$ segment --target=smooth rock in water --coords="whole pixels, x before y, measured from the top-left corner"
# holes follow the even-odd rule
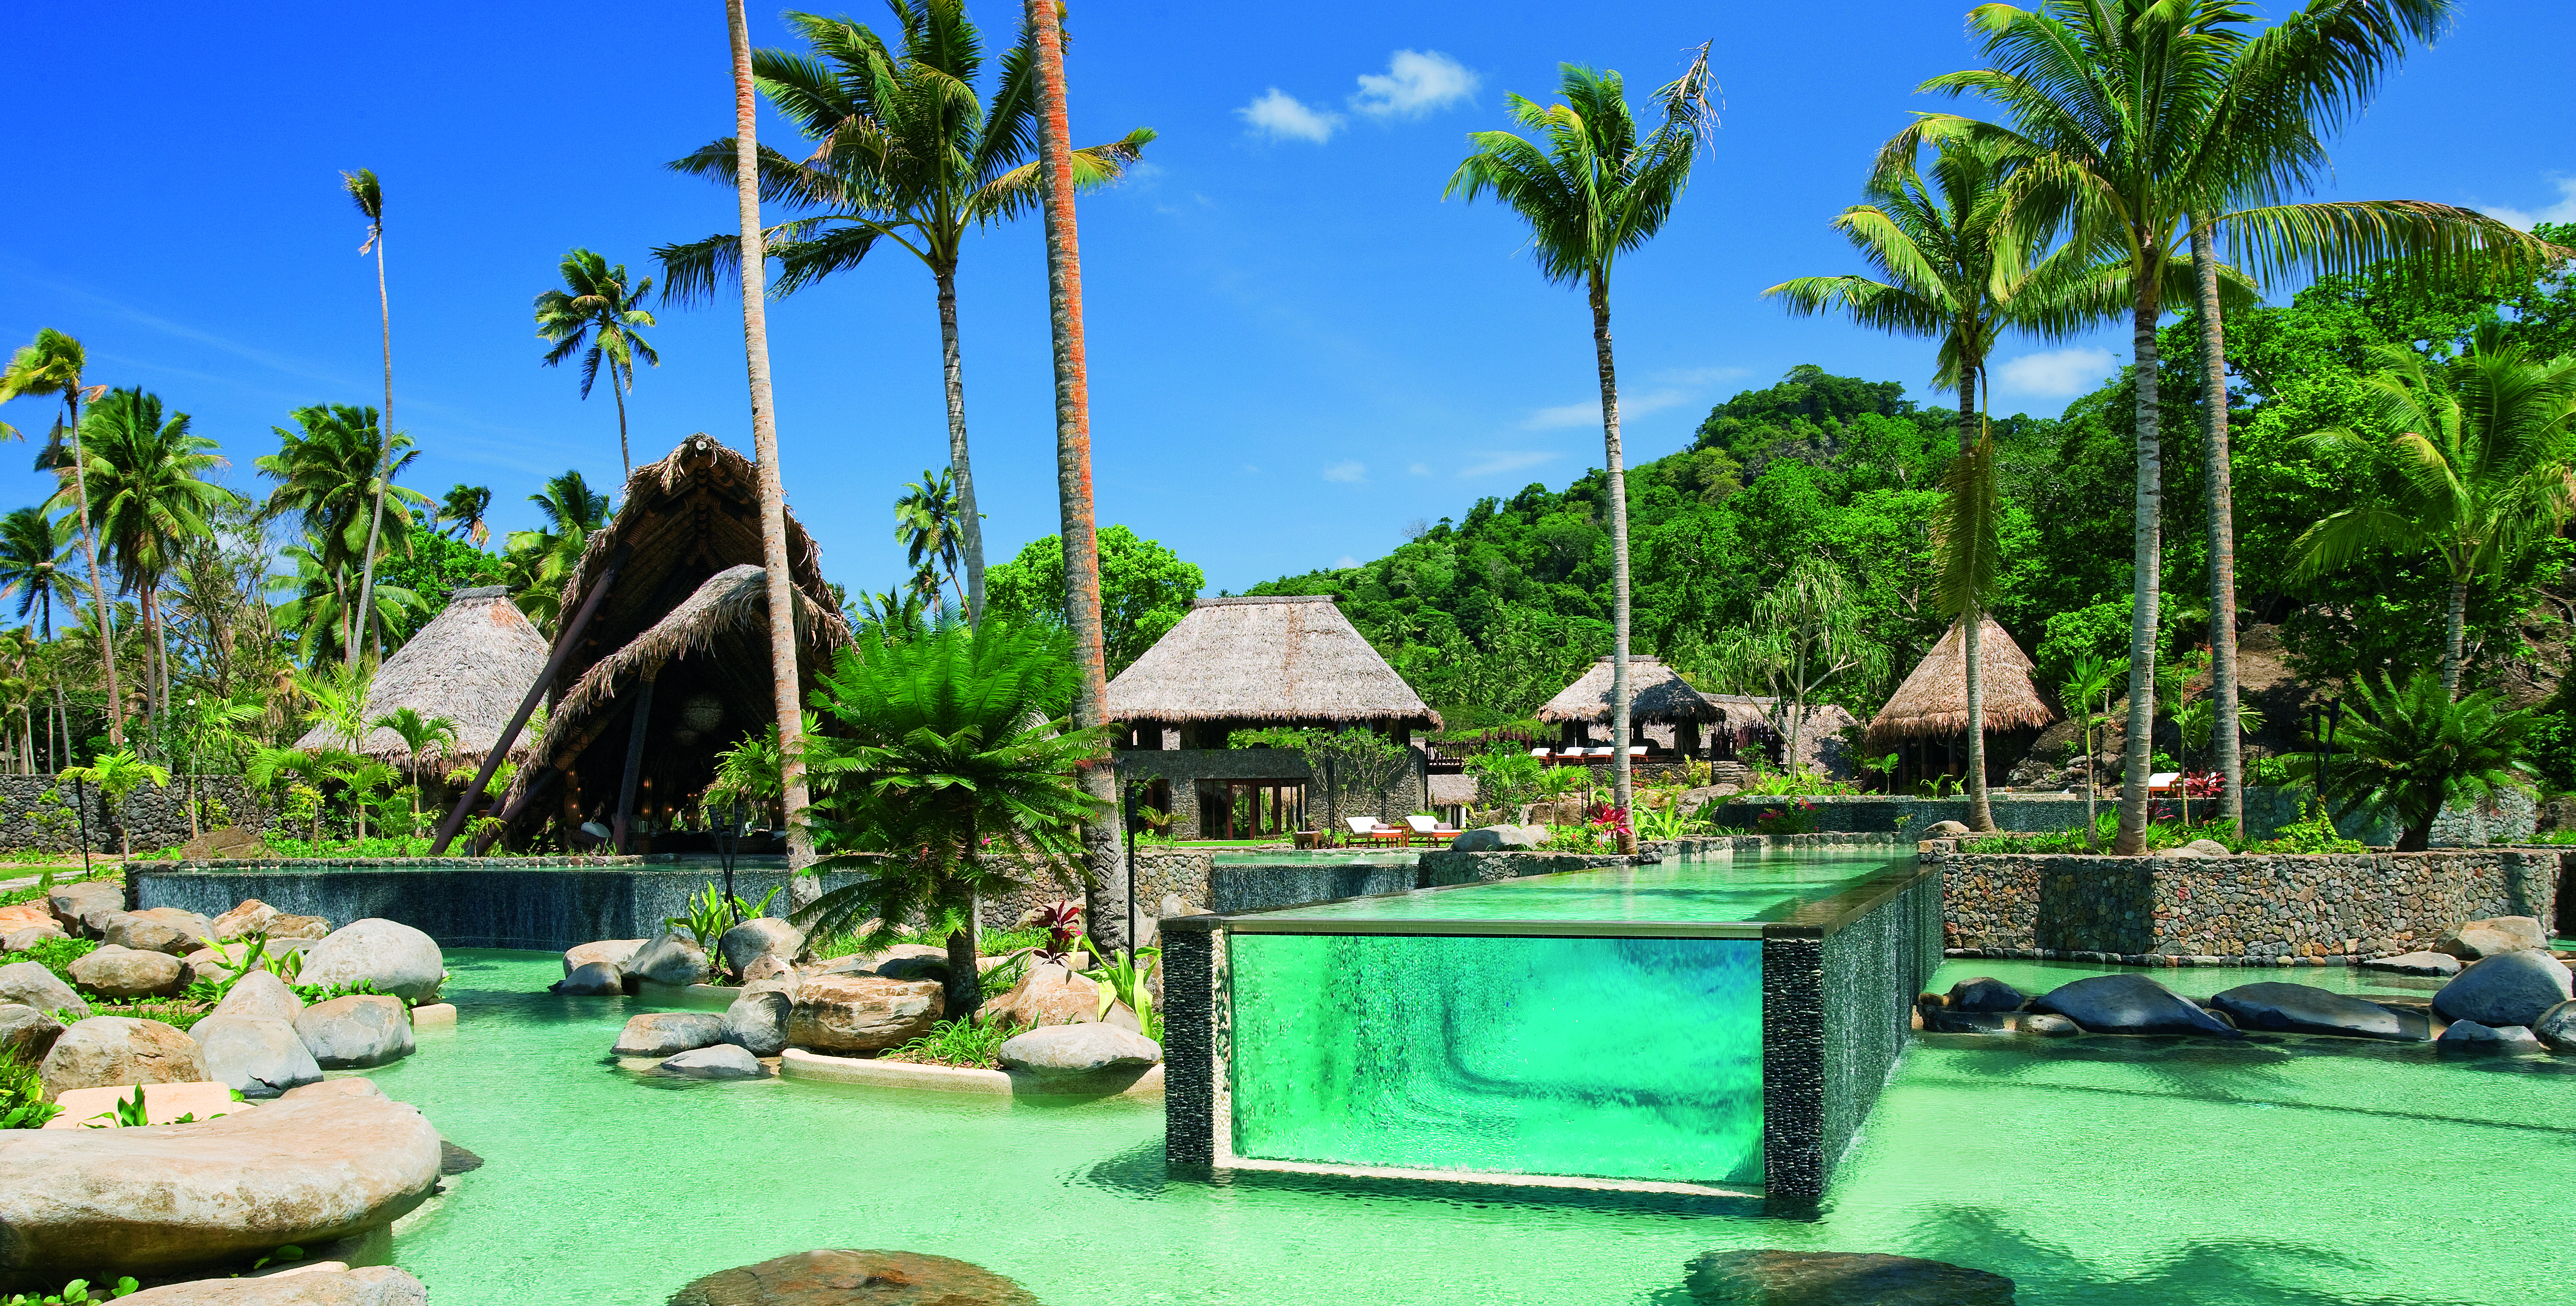
[[[729,1044],[716,1044],[679,1053],[661,1062],[657,1069],[666,1074],[701,1079],[744,1079],[765,1077],[768,1072],[757,1057],[745,1048]]]
[[[1924,1030],[1933,1033],[1968,1034],[2000,1034],[2014,1032],[2010,1013],[1981,1011],[1959,1011],[1933,1000],[1919,1005]]]
[[[982,1009],[987,1020],[1007,1019],[1020,1024],[1040,1026],[1095,1020],[1100,1007],[1098,983],[1059,964],[1032,964],[1027,974],[1008,992],[985,1003]]]
[[[776,1056],[787,1046],[788,1029],[793,1003],[787,993],[771,990],[744,993],[731,1004],[721,1017],[720,1039],[723,1043],[739,1047],[756,1056]]]
[[[1126,1067],[1143,1068],[1162,1060],[1162,1046],[1144,1035],[1109,1024],[1095,1022],[1044,1026],[1016,1035],[1002,1044],[997,1057],[1003,1066],[1044,1076],[1075,1075]]]
[[[25,926],[0,937],[0,951],[25,952],[44,942],[72,937],[57,925],[49,921],[44,923]]]
[[[300,996],[274,973],[261,969],[244,976],[215,1007],[210,1015],[291,1021],[306,1005]]]
[[[438,1180],[439,1136],[417,1109],[370,1092],[317,1093],[315,1084],[279,1101],[194,1124],[127,1129],[36,1130],[0,1149],[1,1270],[57,1280],[111,1265],[117,1272],[146,1276],[267,1255],[282,1245],[312,1246],[388,1224],[428,1194]]]
[[[376,995],[352,995],[307,1006],[294,1017],[293,1027],[316,1061],[324,1068],[370,1067],[399,1059],[414,1050],[414,1036],[403,1004],[399,998]]]
[[[170,1284],[117,1299],[138,1306],[427,1306],[426,1288],[408,1273],[390,1266],[326,1269],[315,1265],[253,1278],[222,1278]]]
[[[603,961],[590,961],[576,966],[553,987],[557,993],[573,996],[619,996],[623,994],[624,975],[616,965]]]
[[[1935,1261],[1879,1254],[1766,1250],[1707,1252],[1687,1263],[1684,1286],[1692,1301],[1714,1306],[2013,1306],[2014,1283],[2001,1275]]]
[[[213,1015],[198,1021],[188,1033],[201,1045],[209,1078],[226,1083],[249,1099],[275,1098],[288,1089],[322,1079],[321,1068],[288,1018]]]
[[[1946,1006],[1953,1011],[1978,1012],[2008,1012],[2020,1010],[2027,1000],[2026,996],[2008,984],[1990,977],[1974,977],[1955,984],[1946,996]]]
[[[2547,950],[2549,935],[2536,918],[2522,916],[2505,916],[2468,922],[2444,934],[2434,946],[2433,951],[2472,961],[2516,951],[2537,949]]]
[[[108,919],[102,934],[103,943],[140,950],[163,952],[175,957],[182,957],[203,947],[213,928],[212,922],[202,915],[181,909],[163,907],[119,914]]]
[[[2433,996],[2433,1008],[2447,1019],[2495,1026],[2532,1024],[2551,1008],[2572,997],[2570,968],[2544,952],[2515,951],[2487,957],[2466,967]]]
[[[1954,820],[1943,820],[1926,827],[1922,837],[1931,838],[1954,838],[1972,834],[1971,828],[1962,822]]]
[[[246,899],[214,918],[210,937],[219,942],[227,942],[268,933],[268,925],[281,913],[259,899]]]
[[[2433,1037],[2429,1019],[2421,1012],[2393,1009],[2355,997],[2301,984],[2257,981],[2215,994],[2209,1004],[2243,1030],[2420,1042]]]
[[[2458,958],[2445,953],[2428,951],[2419,951],[2364,961],[2361,966],[2366,969],[2413,975],[2448,977],[2457,974],[2463,965]]]
[[[666,932],[648,943],[631,961],[626,970],[645,980],[668,985],[681,986],[698,983],[708,969],[705,953],[693,943],[678,934]]]
[[[101,927],[93,922],[103,923],[106,918],[127,910],[123,885],[110,881],[85,881],[57,887],[47,898],[49,909],[67,932],[95,937]]]
[[[805,946],[805,933],[782,918],[761,917],[741,922],[725,932],[718,941],[718,950],[728,971],[738,975],[743,974],[754,960],[773,955],[792,962]]]
[[[75,1022],[62,1032],[38,1069],[48,1097],[72,1089],[112,1085],[201,1082],[209,1079],[202,1051],[188,1034],[163,1022],[123,1017],[92,1017]],[[0,1255],[5,1255],[5,1244],[0,1244]]]
[[[331,933],[304,951],[298,982],[303,985],[355,986],[362,981],[371,982],[377,992],[414,1002],[425,1001],[435,994],[445,975],[442,952],[431,936],[410,926],[380,918],[358,920]]]
[[[938,982],[894,980],[874,975],[823,975],[809,978],[798,986],[789,1015],[788,1042],[794,1046],[830,1053],[883,1050],[928,1033],[933,1022],[944,1013],[944,985]]]
[[[143,951],[110,943],[74,960],[67,968],[73,980],[83,988],[109,997],[130,998],[174,993],[184,985],[187,971],[180,959],[163,951]]]
[[[50,1012],[68,1009],[76,1017],[87,1017],[90,1009],[86,1001],[44,965],[33,961],[22,961],[0,967],[0,1003],[14,1003]]]
[[[820,1250],[795,1254],[711,1274],[687,1284],[670,1298],[667,1306],[1041,1306],[1038,1299],[1014,1281],[970,1263],[912,1252],[868,1250]]]
[[[721,1040],[722,1024],[720,1016],[704,1012],[667,1012],[636,1015],[626,1024],[612,1050],[614,1055],[625,1057],[663,1056],[713,1045]]]
[[[442,1138],[441,1145],[442,1158],[439,1172],[443,1175],[454,1175],[468,1173],[482,1167],[486,1163],[479,1155]]]
[[[596,941],[578,945],[564,953],[564,972],[568,976],[582,965],[593,963],[607,963],[621,972],[645,946],[648,941],[643,939]]]
[[[1527,828],[1515,825],[1493,825],[1463,831],[1454,838],[1451,845],[1452,850],[1466,852],[1493,852],[1525,850],[1534,846]]]
[[[2552,1052],[2563,1054],[2576,1053],[2576,1000],[2554,1006],[2547,1011],[2530,1027],[2536,1038]],[[5,1009],[0,1009],[0,1021],[5,1021]],[[5,1035],[0,1035],[0,1041],[5,1041]]]
[[[2486,1055],[2517,1055],[2540,1052],[2543,1047],[2529,1028],[2519,1025],[2491,1026],[2474,1021],[2456,1020],[2447,1027],[2437,1042],[2437,1050],[2445,1054]]]
[[[457,1022],[457,1008],[451,1003],[435,1003],[416,1006],[410,1009],[409,1015],[415,1032],[432,1028],[452,1028]]]
[[[2114,974],[2073,981],[2031,1001],[2031,1009],[2066,1016],[2088,1033],[2140,1035],[2198,1035],[2227,1038],[2241,1037],[2240,1033],[2165,986],[2140,974]]]
[[[15,1055],[27,1064],[38,1064],[51,1049],[66,1026],[46,1011],[15,1003],[0,1005],[0,1057]]]
[[[2044,1037],[2070,1037],[2080,1035],[2083,1031],[2076,1023],[2060,1015],[2033,1012],[2021,1014],[2015,1018],[2014,1024],[2019,1033]]]

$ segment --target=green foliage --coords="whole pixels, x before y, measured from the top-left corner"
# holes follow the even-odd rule
[[[1138,537],[1129,527],[1115,523],[1098,531],[1103,638],[1109,676],[1123,671],[1184,617],[1206,581],[1202,570],[1159,542]],[[1065,593],[1061,542],[1052,534],[1029,543],[1013,560],[990,567],[985,575],[987,614],[1017,620],[1061,623]]]
[[[2402,686],[2383,673],[2376,688],[2365,680],[2354,687],[2356,714],[2348,717],[2336,740],[2338,751],[2323,796],[2341,817],[2369,808],[2387,808],[2401,825],[2398,851],[2419,851],[2426,848],[2431,828],[2444,805],[2488,801],[2502,789],[2529,789],[2533,769],[2521,752],[2534,720],[2529,712],[2503,709],[2498,693],[2483,690],[2454,702],[2435,670],[2423,669]]]
[[[255,934],[229,943],[207,939],[207,946],[218,955],[216,965],[227,974],[221,979],[198,978],[188,985],[185,996],[188,1000],[212,1005],[221,1002],[239,982],[254,970],[264,969],[278,974],[277,965],[285,959],[266,956],[267,935]],[[300,971],[300,956],[296,963]]]
[[[1528,749],[1511,743],[1503,743],[1466,759],[1465,770],[1478,777],[1481,792],[1488,802],[1507,808],[1535,801],[1542,795],[1541,783],[1549,769],[1541,760],[1531,755]]]
[[[773,886],[757,904],[749,903],[739,896],[726,894],[712,879],[688,901],[684,915],[667,918],[664,923],[667,928],[688,930],[712,966],[723,966],[718,944],[724,934],[735,926],[764,914],[779,892],[779,886]]]
[[[71,963],[100,947],[98,940],[74,937],[41,941],[31,948],[13,955],[13,960],[33,961],[51,971],[67,985],[74,983],[68,969]]]
[[[71,1281],[56,1293],[42,1295],[15,1293],[0,1298],[0,1306],[82,1306],[126,1296],[139,1291],[138,1281],[130,1276],[119,1277],[113,1288],[104,1291],[102,1295],[92,1295],[88,1281],[77,1279]]]
[[[378,562],[377,585],[390,585],[419,596],[421,608],[407,609],[400,625],[387,627],[388,648],[397,637],[407,637],[436,612],[443,610],[456,590],[506,584],[507,576],[503,558],[440,530],[427,520],[411,525],[406,550],[393,550]]]
[[[880,1060],[972,1068],[999,1069],[998,1048],[1021,1028],[1007,1019],[970,1015],[963,1018],[933,1022],[930,1032],[878,1054]]]
[[[13,1049],[0,1053],[0,1129],[37,1129],[59,1114],[60,1107],[46,1100],[36,1064]]]
[[[1159,1041],[1163,1033],[1163,1017],[1153,1004],[1149,982],[1160,961],[1160,948],[1151,946],[1133,951],[1120,949],[1105,953],[1086,935],[1080,945],[1092,954],[1098,963],[1091,973],[1099,989],[1100,1003],[1096,1017],[1105,1020],[1115,1004],[1124,1004],[1136,1013],[1146,1037]]]
[[[2272,839],[2255,846],[2254,851],[2295,854],[2360,853],[2367,850],[2363,841],[2343,837],[2328,814],[2323,801],[2311,799],[2302,820],[2282,827]]]

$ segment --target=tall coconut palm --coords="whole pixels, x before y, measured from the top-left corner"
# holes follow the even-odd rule
[[[1512,117],[1545,138],[1544,147],[1506,131],[1470,133],[1476,149],[1454,172],[1447,191],[1473,200],[1489,194],[1514,209],[1528,225],[1539,269],[1549,282],[1582,286],[1590,306],[1602,412],[1613,557],[1614,602],[1612,715],[1615,802],[1623,811],[1631,808],[1629,661],[1631,622],[1629,542],[1618,394],[1610,322],[1610,284],[1615,261],[1653,237],[1667,221],[1685,185],[1704,130],[1715,125],[1705,99],[1710,83],[1705,45],[1683,76],[1659,92],[1665,118],[1653,131],[1641,135],[1618,74],[1564,64],[1559,91],[1565,102],[1546,107],[1516,94],[1508,97]],[[1634,852],[1634,834],[1622,833],[1623,851]]]
[[[280,548],[279,557],[293,568],[292,574],[269,577],[265,584],[268,591],[292,596],[274,610],[273,618],[279,630],[295,634],[297,655],[306,659],[343,658],[345,641],[363,626],[351,614],[357,586],[347,567],[325,565],[321,544],[308,534],[302,542]],[[380,581],[373,594],[376,621],[398,620],[407,612],[415,615],[428,612],[428,602],[412,589]]]
[[[632,392],[635,360],[658,367],[658,354],[637,329],[656,325],[654,317],[640,305],[654,284],[649,276],[631,283],[624,265],[609,266],[602,255],[576,246],[559,264],[564,287],[545,290],[535,297],[534,312],[539,336],[555,345],[543,358],[544,366],[556,366],[577,352],[583,353],[580,394],[586,400],[604,363],[607,368],[618,415],[622,466],[627,477],[633,475],[623,394]]]
[[[2130,303],[2137,458],[2129,708],[2117,854],[2144,853],[2154,714],[2154,649],[2161,581],[2161,416],[2156,328],[2167,308],[2168,268],[2182,260],[2194,220],[2234,196],[2273,194],[2296,174],[2248,165],[2258,138],[2286,138],[2301,158],[2292,110],[2313,96],[2313,78],[2238,75],[2237,59],[2248,50],[2248,12],[2231,0],[2051,0],[2036,11],[1989,3],[1971,12],[1993,66],[1931,78],[1920,90],[1982,97],[2002,105],[2013,121],[2009,128],[1953,114],[1925,114],[1881,149],[1881,177],[1901,174],[1925,144],[1973,138],[2020,156],[2012,191],[2018,220],[2036,229],[2064,227],[2072,244],[2121,268]],[[2406,251],[2437,264],[2482,256],[2494,242],[2494,224],[2467,210],[2399,201],[2330,206],[2266,204],[2225,215],[2233,239],[2263,268],[2299,262],[2343,267]]]
[[[383,197],[379,180],[371,170],[362,169],[354,173],[342,173],[344,188],[368,223],[367,238],[358,253],[374,253],[379,288],[384,399],[382,414],[383,428],[390,433],[393,386],[390,347],[390,316],[384,260]],[[372,614],[377,544],[381,531],[388,488],[401,465],[390,462],[395,447],[388,442],[376,473],[364,548],[358,603],[359,614]],[[347,659],[353,667],[359,655],[359,642],[352,640],[347,648]],[[377,653],[382,653],[381,624],[377,624]]]
[[[336,585],[343,572],[358,572],[357,592],[342,597],[337,609],[347,621],[378,610],[366,568],[378,541],[375,525],[389,515],[395,528],[390,546],[408,553],[413,509],[430,505],[422,493],[393,483],[393,477],[419,457],[408,436],[387,437],[378,411],[368,406],[308,405],[291,412],[298,428],[271,427],[281,440],[279,452],[253,460],[259,472],[279,483],[265,502],[267,513],[293,513],[316,546],[316,562]],[[341,633],[338,649],[343,658],[362,645],[363,624]]]
[[[489,534],[485,519],[493,493],[488,487],[474,486],[459,483],[451,488],[440,502],[436,512],[436,521],[447,523],[447,529],[479,546],[485,543]]]
[[[888,0],[899,45],[858,22],[801,13],[786,15],[811,46],[811,55],[764,49],[753,58],[762,91],[816,146],[802,162],[771,149],[757,155],[763,197],[785,201],[798,216],[769,234],[768,252],[780,260],[779,294],[789,294],[859,264],[880,240],[890,240],[921,261],[935,280],[952,462],[960,511],[970,620],[982,616],[984,559],[967,435],[955,278],[968,232],[1022,215],[1039,204],[1041,183],[1030,156],[1037,143],[1030,29],[1001,61],[1001,77],[989,103],[974,90],[986,64],[983,40],[960,0]],[[655,250],[665,269],[665,294],[684,300],[713,293],[718,280],[738,267],[736,237],[721,235]],[[1141,127],[1120,140],[1082,150],[1075,160],[1075,184],[1088,187],[1116,179],[1156,134]],[[670,165],[677,171],[734,183],[741,152],[737,141],[719,140]]]
[[[0,369],[0,403],[25,395],[61,395],[67,412],[56,433],[68,431],[72,446],[70,460],[75,479],[81,539],[97,621],[106,636],[99,641],[108,700],[107,725],[111,746],[123,746],[123,701],[115,659],[113,618],[97,557],[96,537],[88,514],[89,495],[77,482],[86,475],[80,455],[80,405],[105,393],[106,386],[84,387],[85,350],[75,338],[51,328],[41,328],[33,342],[16,351],[5,369]]]
[[[77,585],[62,567],[64,556],[61,534],[54,522],[40,508],[22,507],[0,518],[0,602],[14,595],[18,600],[15,616],[20,622],[33,622],[45,640],[52,640],[52,609],[57,595],[68,605],[76,601]]]
[[[537,508],[545,524],[537,530],[513,532],[506,538],[505,568],[511,574],[518,604],[540,627],[551,630],[560,616],[560,592],[566,581],[579,566],[591,534],[609,523],[610,496],[590,489],[577,468],[548,479],[527,501]]]
[[[803,719],[795,610],[785,517],[785,492],[778,446],[765,319],[766,235],[760,220],[760,156],[757,143],[754,62],[742,0],[727,0],[737,131],[734,141],[738,234],[737,263],[742,299],[769,622],[771,687],[780,748],[782,818],[789,835],[790,901],[808,904],[820,891],[809,871],[814,861],[813,841],[803,816],[811,798],[805,775]]]
[[[908,564],[922,574],[933,577],[932,588],[935,594],[937,573],[943,569],[955,589],[961,556],[961,530],[958,501],[947,471],[926,469],[919,482],[908,483],[896,502],[895,540],[906,547]],[[965,596],[960,592],[961,608]]]

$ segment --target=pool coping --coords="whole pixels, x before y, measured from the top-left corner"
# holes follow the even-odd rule
[[[791,1047],[782,1051],[779,1072],[781,1079],[988,1096],[1080,1098],[1159,1097],[1164,1094],[1164,1067],[1160,1062],[1122,1081],[1122,1072],[1110,1071],[1088,1076],[1048,1079],[1020,1072],[837,1056]]]

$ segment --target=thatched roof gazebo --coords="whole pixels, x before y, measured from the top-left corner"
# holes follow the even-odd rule
[[[1675,749],[1685,754],[1697,752],[1700,727],[1726,721],[1724,709],[1694,688],[1658,657],[1632,654],[1627,661],[1632,730],[1641,732],[1646,724],[1668,724],[1675,727]],[[1539,709],[1537,719],[1565,727],[1568,744],[1578,742],[1586,727],[1598,725],[1607,730],[1612,718],[1613,667],[1611,657],[1602,656],[1583,674]]]
[[[1222,747],[1222,731],[1256,725],[1367,725],[1398,730],[1440,726],[1442,720],[1351,625],[1329,595],[1196,599],[1189,613],[1108,686],[1107,715],[1131,727],[1172,726],[1215,742],[1195,746]]]
[[[458,758],[478,760],[492,750],[522,695],[540,673],[550,652],[547,640],[509,600],[506,586],[459,589],[437,616],[386,659],[371,682],[364,710],[368,721],[409,706],[425,718],[445,717],[455,724],[455,741],[420,755],[421,769],[435,776]],[[414,760],[407,744],[391,729],[378,726],[359,739],[355,751],[408,770]],[[327,726],[316,726],[295,743],[299,749],[341,748],[346,742]],[[523,764],[531,750],[524,739],[514,745],[511,756]]]
[[[1965,758],[1964,740],[1968,725],[1963,619],[1951,626],[1869,723],[1866,738],[1871,749],[1894,749],[1905,753],[1894,781],[1900,786],[1934,774],[1957,774]],[[2009,767],[2013,756],[2056,717],[2032,681],[2033,661],[1991,616],[1982,619],[1980,645],[1984,718],[1989,776]]]

